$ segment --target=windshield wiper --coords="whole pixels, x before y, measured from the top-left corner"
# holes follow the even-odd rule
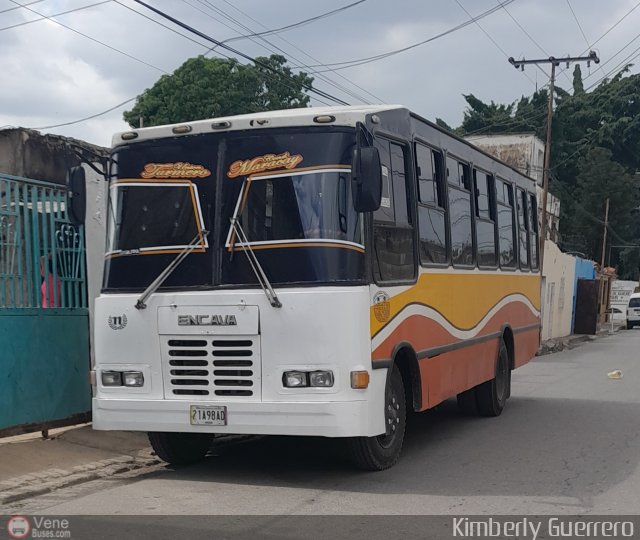
[[[135,305],[135,308],[141,310],[147,307],[146,301],[162,284],[184,259],[188,255],[199,245],[200,246],[202,239],[210,232],[202,228],[193,239],[158,276],[145,290],[138,299]]]
[[[265,273],[249,243],[249,242],[241,226],[236,217],[231,217],[231,223],[233,228],[240,241],[240,246],[246,255],[252,269],[271,306],[277,308],[281,308],[282,304],[279,299],[275,291],[271,285]]]

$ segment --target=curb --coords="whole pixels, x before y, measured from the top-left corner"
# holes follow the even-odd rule
[[[606,328],[606,330],[601,330],[594,335],[573,335],[562,338],[554,338],[542,342],[540,347],[535,356],[541,356],[573,349],[583,343],[609,336],[617,334],[623,327],[614,327],[614,331],[611,335]]]
[[[60,489],[123,473],[141,469],[162,463],[153,455],[151,450],[147,449],[139,452],[137,456],[124,455],[74,467],[69,470],[57,469],[50,469],[40,472],[13,478],[0,484],[0,505],[12,503],[29,498],[45,494]]]

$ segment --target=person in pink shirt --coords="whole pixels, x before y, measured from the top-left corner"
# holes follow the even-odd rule
[[[60,307],[61,301],[61,282],[59,278],[55,280],[57,286],[54,288],[54,277],[52,271],[52,259],[50,254],[48,260],[49,264],[48,287],[48,296],[47,293],[47,281],[45,278],[45,258],[43,255],[40,260],[40,273],[43,280],[41,286],[41,308],[51,308]]]

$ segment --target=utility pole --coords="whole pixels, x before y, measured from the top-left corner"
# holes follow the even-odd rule
[[[541,221],[540,248],[539,258],[540,262],[540,271],[543,272],[544,256],[544,247],[546,238],[547,222],[547,211],[548,185],[550,166],[551,134],[555,78],[555,68],[562,63],[566,63],[567,69],[571,63],[580,62],[586,62],[588,67],[591,61],[597,64],[600,60],[595,51],[590,51],[588,56],[556,58],[552,56],[544,59],[525,60],[527,59],[515,60],[512,56],[508,60],[515,68],[524,71],[525,65],[530,65],[551,64],[551,69],[546,128],[546,139],[544,155],[543,180],[542,217]]]
[[[610,199],[608,198],[606,199],[604,227],[603,236],[602,252],[601,263],[601,271],[603,271],[605,266],[605,249],[607,237],[608,223],[609,207]]]
[[[609,204],[610,200],[608,197],[605,204],[605,214],[603,236],[602,254],[600,271],[601,275],[600,284],[600,319],[603,324],[605,312],[604,308],[608,302],[605,301],[605,275],[604,270],[605,266],[605,251],[607,236],[608,226]]]

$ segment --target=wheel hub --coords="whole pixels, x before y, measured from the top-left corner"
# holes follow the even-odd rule
[[[390,446],[393,442],[396,433],[400,423],[400,404],[395,393],[391,392],[387,397],[385,408],[385,426],[386,434],[379,436],[380,444],[384,447]]]

